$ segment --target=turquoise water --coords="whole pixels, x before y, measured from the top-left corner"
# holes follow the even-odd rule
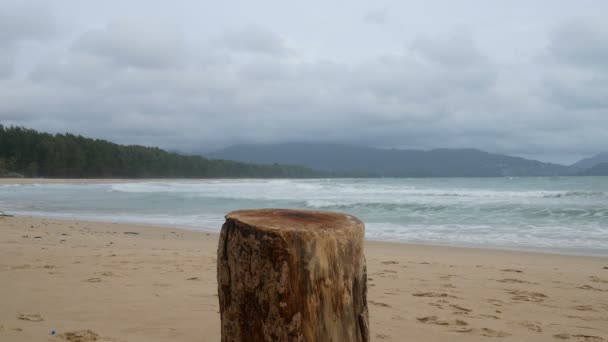
[[[113,184],[9,185],[0,186],[0,208],[16,214],[52,217],[177,226],[194,229],[219,230],[225,213],[237,209],[275,207],[341,211],[355,215],[365,222],[367,238],[379,240],[501,248],[512,248],[595,255],[608,255],[608,177],[556,177],[552,178],[446,178],[424,179],[327,179],[305,180],[216,180],[141,182]]]

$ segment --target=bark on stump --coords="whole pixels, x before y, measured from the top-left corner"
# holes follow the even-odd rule
[[[234,211],[228,214],[221,231],[218,249],[217,271],[222,341],[303,341],[318,342],[369,341],[367,295],[367,280],[365,260],[363,250],[364,224],[353,216],[328,212],[272,209]]]

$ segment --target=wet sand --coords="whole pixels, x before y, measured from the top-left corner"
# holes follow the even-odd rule
[[[177,229],[119,224],[18,217],[0,219],[0,341],[219,341],[219,321],[215,261],[218,235]],[[372,341],[608,341],[608,258],[601,258],[373,242],[368,242],[365,246],[368,266],[370,319]]]

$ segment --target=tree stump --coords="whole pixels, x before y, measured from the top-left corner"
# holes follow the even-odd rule
[[[328,212],[274,209],[234,211],[228,214],[221,231],[218,249],[217,271],[222,341],[303,341],[318,342],[369,341],[367,295],[367,280],[365,259],[363,251],[364,226],[361,221],[350,215]]]

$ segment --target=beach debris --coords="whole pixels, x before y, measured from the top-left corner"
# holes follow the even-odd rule
[[[123,234],[130,235],[138,235],[141,233],[128,231],[127,232],[123,232]]]
[[[27,314],[19,313],[17,316],[18,319],[21,320],[33,322],[39,322],[44,321],[44,320],[40,314]]]
[[[56,334],[56,330],[54,329],[52,330],[51,331],[51,335],[55,335]]]
[[[98,334],[90,330],[80,330],[82,331],[67,332],[63,334],[59,335],[59,337],[71,342],[86,342],[97,341],[100,337]]]
[[[185,279],[187,280],[200,280],[200,278],[198,277],[192,277],[190,278]]]

